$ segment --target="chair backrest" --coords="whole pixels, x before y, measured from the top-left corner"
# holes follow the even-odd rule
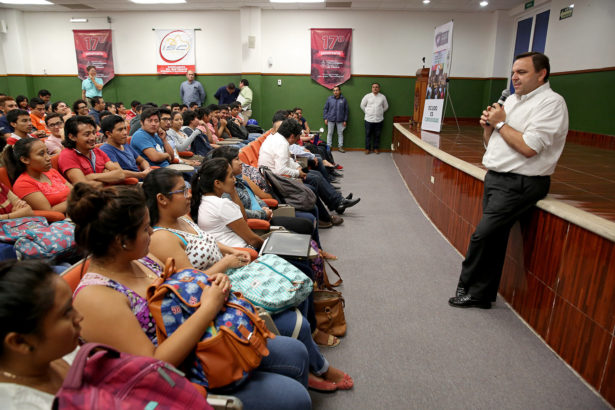
[[[74,292],[78,285],[82,277],[87,271],[90,261],[89,259],[82,259],[68,268],[63,272],[59,275],[70,285],[72,291]]]
[[[239,151],[238,157],[242,163],[249,164],[249,159],[244,149],[243,149]]]
[[[60,154],[56,154],[51,157],[51,163],[53,168],[59,172],[60,172],[58,164]]]
[[[6,186],[8,188],[12,190],[12,185],[9,178],[7,169],[4,167],[0,167],[0,182]]]

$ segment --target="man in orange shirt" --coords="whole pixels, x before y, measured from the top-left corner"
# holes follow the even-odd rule
[[[45,107],[45,103],[42,99],[38,98],[32,98],[30,101],[31,112],[30,114],[32,125],[37,131],[33,132],[33,135],[39,138],[44,138],[50,133],[46,126],[45,121],[45,115],[46,111]]]

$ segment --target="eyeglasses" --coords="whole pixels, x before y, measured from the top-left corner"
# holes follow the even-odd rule
[[[163,117],[159,120],[162,121],[171,121],[171,118],[169,117]]]
[[[167,193],[166,195],[172,195],[180,193],[183,193],[184,198],[188,198],[188,196],[190,192],[190,188],[185,187],[185,188],[178,190],[172,191]]]

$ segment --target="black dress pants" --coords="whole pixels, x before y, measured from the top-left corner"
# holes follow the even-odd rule
[[[550,184],[550,176],[527,176],[511,173],[499,173],[489,170],[484,179],[483,215],[475,231],[472,235],[462,268],[458,286],[463,287],[467,293],[475,298],[486,301],[495,301],[501,278],[510,229],[517,220],[539,200],[545,197],[548,192]]]

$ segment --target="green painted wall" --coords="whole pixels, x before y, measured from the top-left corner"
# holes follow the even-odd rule
[[[323,127],[322,108],[326,99],[331,92],[304,75],[246,75],[254,92],[253,117],[266,129],[270,124],[271,117],[276,110],[302,107],[309,124],[313,131]],[[560,75],[551,77],[552,87],[566,98],[570,115],[570,129],[611,135],[615,135],[615,118],[609,105],[604,103],[604,89],[615,89],[615,71]],[[345,132],[345,146],[351,148],[362,148],[364,141],[363,114],[359,107],[362,97],[371,90],[371,83],[375,81],[381,83],[381,91],[387,97],[390,108],[385,115],[385,123],[381,139],[381,146],[384,150],[390,147],[392,132],[392,120],[394,116],[412,116],[414,78],[386,77],[368,77],[353,77],[342,86],[342,92],[349,102],[350,108],[349,124]],[[179,84],[186,79],[182,76],[118,76],[106,85],[103,94],[107,101],[122,101],[126,104],[135,99],[145,102],[168,103],[179,102]],[[497,99],[508,83],[502,79],[450,79],[450,92],[457,118],[477,118],[484,107]],[[51,90],[53,100],[64,100],[69,103],[80,97],[80,80],[74,77],[42,76],[9,76],[0,78],[0,91],[15,96],[21,93],[32,97],[41,87]],[[217,102],[213,96],[218,87],[232,81],[237,85],[241,77],[237,75],[198,76],[207,93],[206,104]],[[452,117],[453,113],[451,106],[447,104],[446,117]],[[277,85],[277,79],[282,79],[282,86]]]

